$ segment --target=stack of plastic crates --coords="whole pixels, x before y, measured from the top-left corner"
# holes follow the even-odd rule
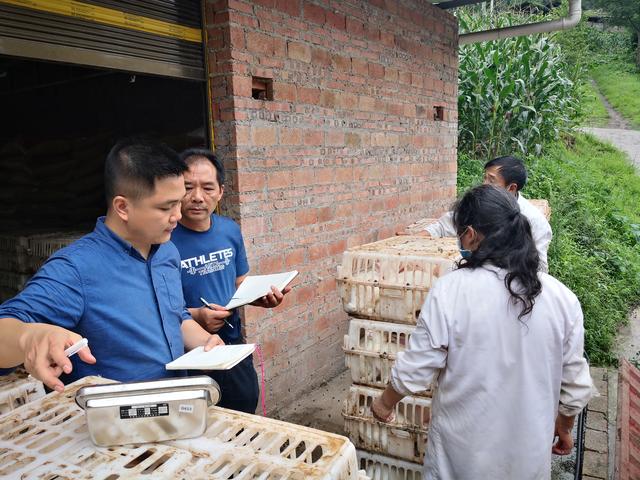
[[[0,477],[30,479],[133,479],[148,478],[158,479],[313,480],[371,480],[359,469],[355,447],[346,437],[284,422],[212,406],[208,411],[208,428],[202,436],[190,439],[104,448],[95,447],[90,440],[84,413],[74,402],[75,393],[82,386],[110,381],[96,377],[87,377],[67,386],[63,394],[51,393],[43,398],[0,418]]]
[[[345,311],[351,316],[348,333],[344,339],[345,362],[351,373],[352,383],[344,407],[345,430],[357,447],[360,465],[373,479],[388,480],[420,480],[426,446],[431,404],[430,391],[426,390],[417,395],[404,398],[396,407],[394,421],[389,424],[376,421],[371,414],[371,404],[375,398],[379,397],[389,381],[391,369],[398,353],[406,349],[428,292],[438,278],[453,269],[459,253],[455,238],[433,239],[422,236],[398,236],[347,250],[338,269],[338,289]]]
[[[32,233],[6,234],[0,235],[0,303],[14,296],[22,290],[27,282],[43,263],[57,250],[66,246],[84,234],[82,232],[72,232],[40,233]]]

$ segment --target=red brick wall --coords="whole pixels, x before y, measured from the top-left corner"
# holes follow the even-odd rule
[[[248,340],[262,343],[268,382],[268,409],[279,409],[297,394],[328,379],[344,368],[341,345],[347,322],[335,289],[336,266],[345,248],[387,237],[404,225],[443,211],[455,197],[457,105],[457,23],[454,17],[423,0],[383,1],[220,0],[206,2],[206,17],[215,124],[215,143],[230,173],[224,203],[226,212],[240,221],[253,273],[299,269],[298,284],[282,306],[272,312],[250,307],[245,312]],[[273,78],[274,101],[252,99],[252,76]],[[444,107],[444,121],[434,121],[434,106]]]

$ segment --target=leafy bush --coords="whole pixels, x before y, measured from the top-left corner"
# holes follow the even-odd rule
[[[552,211],[551,223],[554,235],[549,252],[550,273],[574,291],[580,300],[584,312],[586,349],[593,364],[614,364],[613,343],[618,326],[624,322],[631,306],[640,300],[640,212],[636,206],[640,195],[640,178],[622,153],[588,136],[578,135],[573,146],[567,146],[557,141],[549,146],[544,156],[530,156],[526,159],[530,178],[524,193],[528,198],[545,198],[549,200]],[[458,156],[459,166],[458,188],[461,192],[480,181],[483,162],[464,154]]]
[[[517,152],[539,154],[545,144],[557,138],[559,133],[570,128],[579,113],[577,76],[579,71],[566,62],[559,46],[549,36],[533,35],[460,46],[459,54],[459,145],[461,150],[480,157],[492,157],[502,154]],[[460,11],[459,18],[461,31],[473,31],[487,28],[481,15],[474,16]],[[495,19],[498,26],[527,23],[516,16],[504,15]]]

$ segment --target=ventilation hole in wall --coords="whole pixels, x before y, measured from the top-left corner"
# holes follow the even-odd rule
[[[434,106],[434,121],[443,121],[444,119],[444,107],[442,106]]]
[[[261,77],[252,77],[252,96],[254,99],[272,101],[274,97],[273,96],[273,79]]]

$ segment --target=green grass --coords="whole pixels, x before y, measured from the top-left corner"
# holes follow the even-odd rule
[[[599,96],[594,86],[589,82],[585,82],[580,88],[582,119],[581,123],[586,126],[601,127],[606,127],[609,120],[609,116],[606,109]]]
[[[600,90],[616,110],[636,128],[640,128],[640,74],[637,70],[633,71],[628,71],[629,67],[613,63],[594,68],[591,73]]]
[[[622,153],[590,136],[579,134],[571,146],[560,142],[548,146],[545,155],[527,159],[530,179],[524,193],[529,198],[547,198],[552,208],[551,224],[555,234],[549,252],[550,273],[574,291],[580,300],[585,318],[586,346],[592,365],[606,365],[615,363],[614,340],[618,327],[625,322],[630,309],[640,301],[640,210],[637,205],[640,197],[640,179]],[[459,158],[459,189],[463,190],[479,182],[483,162],[461,154]]]

